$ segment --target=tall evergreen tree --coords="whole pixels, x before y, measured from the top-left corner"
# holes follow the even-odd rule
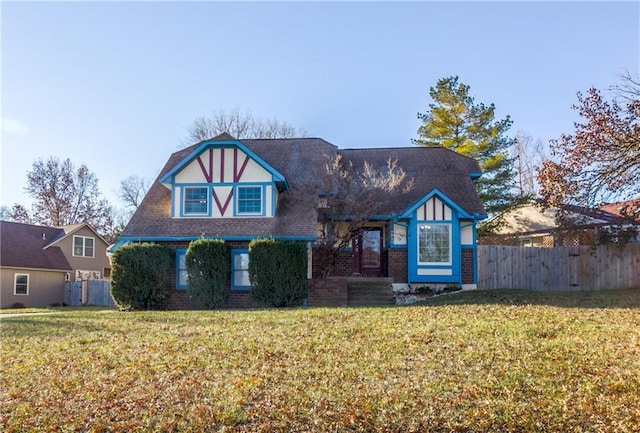
[[[482,177],[476,181],[476,188],[488,214],[494,214],[500,212],[520,202],[523,198],[514,193],[514,181],[513,160],[509,158],[509,150],[514,140],[505,135],[512,123],[509,116],[501,120],[495,120],[495,104],[487,106],[481,103],[477,104],[469,93],[470,87],[463,83],[459,83],[457,75],[440,79],[435,86],[430,88],[430,95],[433,103],[429,104],[429,112],[417,114],[422,123],[418,130],[418,138],[413,140],[415,145],[436,147],[441,146],[477,160],[483,172]]]

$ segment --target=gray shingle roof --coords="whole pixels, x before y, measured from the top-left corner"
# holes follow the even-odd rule
[[[326,155],[333,156],[338,152],[357,166],[361,166],[365,160],[376,166],[384,167],[390,157],[398,160],[398,166],[403,168],[409,176],[415,179],[416,184],[410,192],[389,203],[386,209],[390,214],[404,211],[436,187],[470,214],[479,213],[484,215],[484,210],[469,176],[469,172],[481,172],[478,164],[473,160],[445,149],[413,147],[409,148],[361,149],[338,150],[333,144],[318,138],[300,138],[296,139],[252,139],[240,140],[244,145],[292,182],[312,182],[317,174],[317,168],[322,166],[326,160]],[[143,238],[215,236],[229,238],[239,238],[261,236],[286,237],[315,237],[317,233],[317,216],[313,207],[298,200],[289,200],[286,194],[280,197],[275,218],[191,218],[185,219],[171,218],[171,192],[158,181],[163,176],[201,144],[197,143],[172,154],[122,234],[126,238]],[[234,138],[226,135],[214,139],[227,140]]]
[[[389,201],[384,209],[386,214],[401,213],[409,208],[435,188],[443,193],[469,214],[485,214],[485,212],[469,173],[480,173],[480,167],[476,161],[447,149],[434,147],[415,147],[357,149],[338,150],[340,154],[347,160],[351,160],[355,167],[362,167],[365,161],[381,169],[386,167],[388,159],[397,160],[398,166],[406,172],[408,178],[414,178],[415,186],[405,194],[396,197],[394,202]]]
[[[69,271],[71,268],[60,247],[43,248],[65,233],[64,229],[2,221],[0,221],[0,266],[9,267],[47,269]]]

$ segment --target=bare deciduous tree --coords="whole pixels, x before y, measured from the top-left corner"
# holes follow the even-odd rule
[[[148,180],[137,175],[132,175],[120,181],[120,186],[118,192],[118,196],[125,205],[125,207],[130,208],[137,209],[149,188],[150,184]]]
[[[634,76],[627,70],[625,73],[620,75],[620,83],[613,85],[610,89],[616,96],[619,102],[623,103],[624,101],[631,102],[640,99],[640,76]]]
[[[280,121],[276,119],[264,119],[256,117],[249,111],[242,112],[237,108],[227,111],[220,109],[215,111],[209,116],[203,116],[196,118],[193,122],[187,129],[187,135],[183,144],[188,145],[208,139],[220,134],[226,132],[238,139],[271,138],[285,138],[302,137],[306,136],[306,131],[296,128],[285,122]]]
[[[10,207],[3,204],[0,208],[0,220],[5,221],[12,221],[12,211]]]
[[[414,187],[414,178],[408,178],[405,171],[397,165],[397,160],[388,159],[385,167],[377,167],[365,161],[362,167],[356,167],[349,161],[345,161],[340,154],[334,157],[326,156],[325,164],[317,169],[316,182],[312,184],[294,184],[293,190],[298,192],[297,198],[311,204],[317,205],[319,229],[318,247],[313,254],[318,254],[322,276],[327,277],[334,267],[341,252],[351,246],[352,240],[363,232],[372,215],[378,214],[395,195],[406,193]],[[317,197],[316,202],[309,197]],[[379,197],[386,197],[382,201]],[[293,198],[297,197],[294,191]]]
[[[38,159],[32,165],[32,169],[27,172],[28,183],[24,190],[35,200],[30,213],[21,205],[17,204],[12,207],[12,220],[20,222],[26,222],[51,226],[60,226],[85,222],[89,223],[104,236],[109,237],[113,231],[113,209],[109,202],[102,196],[99,190],[97,177],[84,165],[76,168],[69,158],[62,162],[53,156],[46,160]]]
[[[531,135],[522,131],[518,131],[511,149],[511,157],[514,161],[514,167],[516,174],[516,188],[520,197],[533,197],[537,194],[539,187],[537,181],[537,170],[541,167],[543,162],[546,158],[545,147],[543,141],[539,139],[535,141]]]

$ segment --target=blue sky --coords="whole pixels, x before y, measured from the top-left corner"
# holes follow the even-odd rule
[[[31,202],[24,192],[27,172],[36,158],[71,158],[76,165],[84,163],[98,176],[102,192],[117,206],[115,192],[121,179],[133,174],[154,179],[170,154],[179,147],[192,120],[220,108],[248,110],[258,117],[279,119],[344,148],[410,146],[420,124],[415,114],[426,111],[430,102],[428,90],[440,78],[456,74],[470,88],[476,102],[495,103],[498,117],[512,116],[511,136],[520,130],[545,141],[573,131],[575,93],[594,86],[604,90],[617,82],[626,69],[636,75],[640,67],[640,2],[283,2],[234,3],[218,2],[3,2],[1,6],[1,100],[2,104],[1,205]]]

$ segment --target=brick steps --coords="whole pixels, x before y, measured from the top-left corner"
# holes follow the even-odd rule
[[[355,277],[347,279],[348,295],[347,306],[384,306],[395,305],[395,300],[392,289],[392,278]]]

